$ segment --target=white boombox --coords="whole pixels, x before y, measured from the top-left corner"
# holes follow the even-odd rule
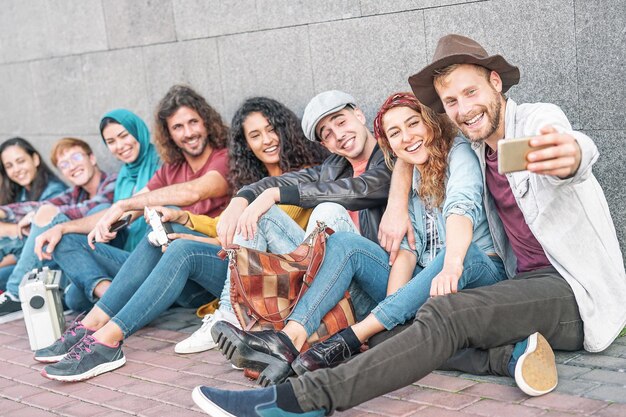
[[[60,337],[65,328],[65,321],[59,286],[62,271],[54,270],[45,267],[41,270],[35,269],[24,275],[19,287],[19,294],[20,298],[31,349],[36,350],[51,345]]]

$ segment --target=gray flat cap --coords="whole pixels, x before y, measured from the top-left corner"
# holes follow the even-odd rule
[[[305,135],[309,140],[314,141],[319,140],[316,135],[315,129],[320,120],[326,116],[349,106],[356,109],[355,99],[350,95],[344,92],[336,90],[331,90],[319,94],[310,101],[306,107],[302,119],[302,128]]]

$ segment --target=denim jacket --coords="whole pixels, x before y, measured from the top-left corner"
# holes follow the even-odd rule
[[[513,100],[509,99],[506,106],[504,139],[537,135],[543,126],[552,125],[559,131],[571,134],[580,146],[582,156],[580,166],[575,175],[566,179],[550,176],[533,174],[527,171],[507,174],[508,181],[518,204],[530,229],[543,248],[550,262],[572,288],[584,323],[584,349],[593,352],[603,351],[614,340],[626,324],[626,273],[615,229],[603,191],[592,172],[592,166],[598,157],[598,151],[592,140],[582,133],[573,131],[565,115],[559,107],[551,104],[539,103],[517,105]],[[504,261],[509,278],[515,275],[517,261],[508,240],[490,194],[485,192],[485,208],[497,252]],[[485,143],[474,143],[473,147],[481,163],[484,179],[485,161]]]
[[[478,161],[469,144],[464,138],[456,137],[448,156],[448,165],[446,175],[446,189],[445,198],[442,209],[435,208],[437,232],[441,240],[445,242],[446,233],[445,222],[449,215],[454,214],[468,217],[472,221],[473,227],[472,242],[486,253],[494,253],[495,251],[482,203],[484,185]],[[416,167],[413,172],[413,183],[409,203],[409,214],[413,225],[417,250],[416,254],[418,264],[425,266],[429,263],[429,259],[425,259],[426,239],[426,207],[416,192],[420,182],[420,173]],[[411,250],[405,237],[401,246],[404,250]]]

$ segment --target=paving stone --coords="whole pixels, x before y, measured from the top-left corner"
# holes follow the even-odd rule
[[[616,357],[622,357],[622,358],[626,357],[626,346],[624,345],[617,344],[613,344],[603,351],[603,355],[611,356]]]
[[[617,385],[626,386],[626,373],[622,371],[615,371],[603,370],[597,369],[580,376],[579,379],[583,379],[597,382],[603,384],[612,384]],[[626,390],[625,392],[625,398],[626,396]]]
[[[428,390],[422,390],[416,391],[403,397],[404,400],[413,401],[418,403],[450,409],[457,410],[463,409],[469,405],[479,401],[479,398],[471,395],[467,395],[459,393],[455,393],[426,389]]]
[[[147,397],[142,397],[131,395],[126,394],[106,401],[106,405],[111,408],[120,410],[120,411],[136,413],[142,410],[156,406],[162,404],[161,402],[153,398]]]
[[[21,401],[25,398],[35,395],[40,394],[46,392],[39,388],[27,385],[17,384],[16,385],[2,389],[2,396],[9,399],[17,401]]]
[[[564,394],[568,394],[580,396],[585,396],[584,394],[588,392],[594,388],[598,386],[598,383],[589,381],[574,379],[576,380],[563,380],[559,379],[559,381],[555,391]]]
[[[605,408],[598,411],[592,414],[595,417],[622,417],[626,415],[626,405],[622,404],[610,404]]]
[[[602,400],[606,400],[626,404],[626,386],[604,385],[605,386],[600,386],[584,394],[587,397],[594,398]]]
[[[173,6],[177,37],[182,40],[210,37],[258,30],[258,25],[255,0],[173,0]]]
[[[166,392],[159,395],[159,400],[171,404],[188,408],[192,408],[195,404],[192,399],[190,390],[185,389],[174,388],[171,390]]]
[[[391,399],[384,397],[378,397],[364,403],[359,406],[359,409],[365,409],[377,413],[383,413],[390,416],[407,416],[414,413],[418,409],[422,407],[417,404],[405,401],[402,401]]]
[[[417,382],[416,385],[449,391],[457,392],[462,390],[475,384],[475,381],[466,380],[449,376],[431,373]]]
[[[463,410],[463,412],[470,412],[478,415],[499,417],[503,416],[512,417],[529,417],[537,415],[537,409],[516,404],[504,403],[502,402],[485,399],[470,405]]]
[[[530,398],[524,402],[524,405],[531,405],[537,407],[568,412],[575,412],[589,414],[599,410],[605,407],[606,403],[600,401],[572,396],[553,392],[543,396]]]
[[[84,400],[88,402],[97,403],[107,403],[111,400],[121,397],[125,395],[121,392],[96,386],[84,383],[79,383],[80,385],[84,385],[82,389],[71,393],[70,396],[76,398]]]
[[[206,416],[206,414],[202,412],[191,410],[186,409],[168,404],[162,404],[145,410],[139,411],[139,416],[146,417],[176,416],[185,416],[196,417]]]
[[[137,380],[136,382],[124,386],[122,391],[138,396],[144,397],[151,398],[149,397],[159,398],[160,394],[164,393],[173,389],[172,385],[165,385],[161,383],[156,383],[148,381],[142,380]]]
[[[43,392],[38,394],[26,397],[22,400],[24,403],[32,405],[44,409],[52,409],[61,408],[66,405],[73,402],[75,400],[65,395],[49,392]]]
[[[580,366],[576,366],[561,364],[557,364],[557,368],[559,380],[569,379],[573,379],[590,371],[591,371],[591,368]]]
[[[484,375],[477,375],[467,374],[463,373],[460,377],[466,379],[474,381],[491,383],[496,384],[512,386],[515,386],[514,378],[502,376]]]
[[[52,412],[30,407],[27,412],[28,417],[50,417],[57,416],[57,414]],[[6,417],[24,417],[24,410],[13,410],[15,411],[3,415]]]
[[[108,408],[98,405],[80,401],[76,401],[71,404],[54,411],[61,413],[62,415],[66,415],[74,417],[92,417],[109,415],[112,410]]]
[[[388,1],[366,0],[361,0],[361,11],[363,16],[404,11],[408,11],[420,9],[445,6],[472,2],[475,0],[402,0]]]
[[[89,383],[95,385],[106,388],[113,389],[120,389],[130,384],[134,384],[138,380],[129,376],[113,372],[109,372],[101,375],[96,378],[89,381]]]
[[[4,413],[13,412],[11,411],[27,408],[27,406],[22,403],[12,400],[0,397],[0,409]]]
[[[519,388],[515,387],[485,383],[477,383],[461,391],[463,394],[479,396],[479,397],[508,402],[520,402],[528,398]]]
[[[626,358],[617,358],[600,354],[594,354],[586,353],[572,360],[568,363],[573,364],[581,364],[585,366],[608,368],[616,370],[622,372],[626,372]]]
[[[479,415],[477,414],[469,413],[464,410],[462,411],[449,410],[436,407],[426,407],[421,409],[414,414],[411,415],[411,417],[475,417]]]

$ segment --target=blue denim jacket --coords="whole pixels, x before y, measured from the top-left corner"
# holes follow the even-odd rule
[[[442,209],[435,208],[437,232],[441,240],[445,242],[446,231],[445,221],[449,215],[454,214],[468,217],[472,221],[473,227],[472,241],[485,253],[495,253],[494,247],[482,203],[483,197],[483,179],[478,159],[472,150],[470,145],[463,137],[456,137],[448,156],[448,161],[445,198]],[[416,253],[418,264],[425,266],[429,263],[429,259],[425,259],[426,237],[426,211],[425,206],[415,190],[419,187],[420,177],[419,170],[415,168],[413,174],[413,183],[409,203],[409,213],[414,229],[417,249]],[[401,244],[402,249],[410,250],[406,237]]]

